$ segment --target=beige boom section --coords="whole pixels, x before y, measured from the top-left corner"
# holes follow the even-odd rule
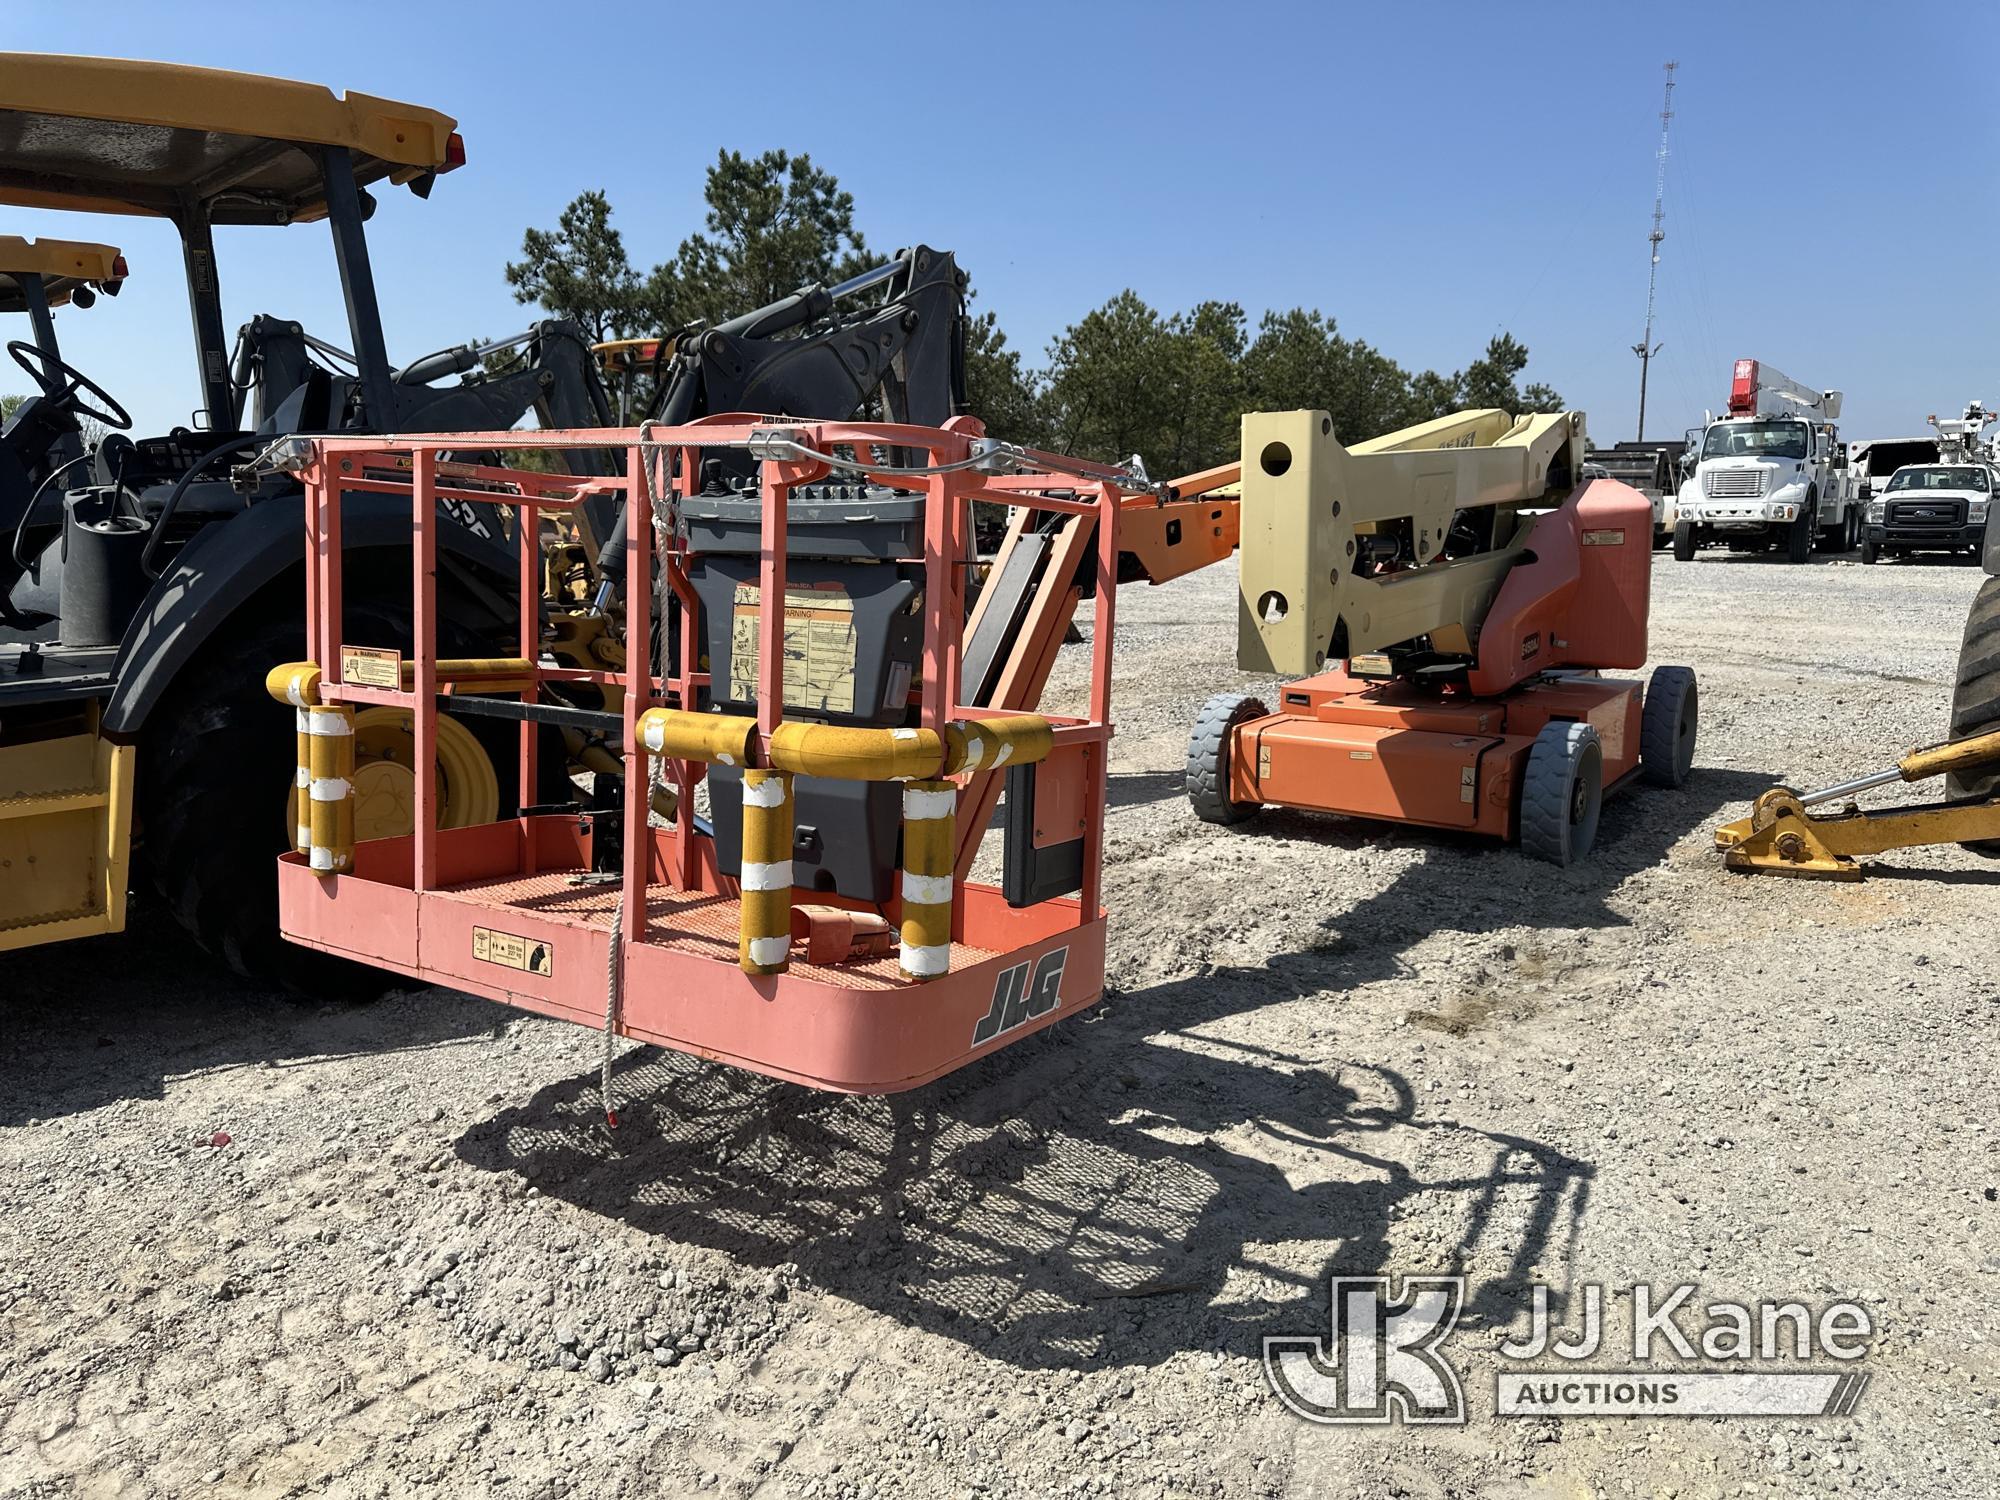
[[[1243,420],[1243,491],[1238,662],[1245,670],[1286,674],[1317,672],[1333,662],[1427,633],[1443,636],[1445,649],[1462,650],[1517,556],[1529,528],[1517,509],[1548,505],[1551,486],[1566,491],[1580,472],[1586,441],[1581,413],[1512,415],[1485,409],[1460,412],[1347,447],[1337,442],[1325,412],[1248,413]],[[1447,542],[1455,516],[1491,511],[1492,544],[1468,558],[1449,557]],[[1378,545],[1397,566],[1371,569],[1368,559]]]

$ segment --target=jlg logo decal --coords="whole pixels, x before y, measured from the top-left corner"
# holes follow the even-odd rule
[[[990,1008],[975,1028],[973,1046],[979,1046],[1054,1010],[1060,1002],[1059,987],[1066,963],[1067,946],[1045,954],[1035,961],[1031,980],[1030,964],[1024,963],[1006,969],[999,975]]]

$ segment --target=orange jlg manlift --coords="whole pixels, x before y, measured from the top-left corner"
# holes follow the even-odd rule
[[[1200,497],[1215,475],[1173,490],[1117,468],[991,444],[969,418],[943,428],[722,417],[635,430],[303,441],[293,460],[306,481],[309,661],[275,669],[269,688],[299,715],[297,848],[279,860],[281,927],[292,941],[504,1002],[825,1089],[873,1093],[910,1088],[1093,1003],[1103,994],[1102,849],[1114,603],[1121,573],[1158,580],[1231,555],[1234,503]],[[625,639],[653,639],[650,600],[676,611],[680,646],[656,674],[636,649],[621,672],[555,664],[542,643],[540,525],[608,492],[628,493]],[[520,550],[519,656],[470,662],[436,656],[436,518],[440,502],[507,512]],[[408,495],[413,533],[414,654],[343,635],[341,513],[345,498],[369,489]],[[433,804],[439,705],[520,721],[520,817],[440,831]],[[372,703],[412,713],[416,834],[353,841],[352,714]],[[535,805],[541,732],[549,725],[614,737],[625,765],[620,809]],[[1091,683],[1083,715],[1033,713],[1072,611],[1091,599]],[[622,449],[624,477],[580,479],[439,456],[592,447]],[[1010,508],[1009,543],[967,619],[972,501]],[[998,886],[969,876],[1004,781],[1009,810]],[[676,794],[671,822],[651,818],[649,761]],[[617,715],[565,702],[566,692],[604,703],[622,689]],[[694,790],[705,780],[709,815],[697,816]]]

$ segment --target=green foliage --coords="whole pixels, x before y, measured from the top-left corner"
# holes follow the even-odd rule
[[[1050,347],[1050,366],[1041,379],[1048,423],[1057,447],[1083,455],[1121,459],[1137,453],[1155,475],[1178,474],[1226,461],[1234,455],[1243,397],[1244,312],[1236,303],[1204,302],[1188,313],[1164,317],[1128,289],[1065,331]]]
[[[808,155],[772,150],[754,158],[724,150],[709,170],[705,189],[707,234],[684,239],[671,263],[655,269],[647,284],[651,299],[670,313],[672,323],[712,323],[762,307],[808,284],[841,280],[869,266],[863,236],[855,229],[853,196],[840,188],[834,176],[815,167]]]
[[[967,397],[970,411],[983,421],[990,436],[1029,447],[1048,448],[1052,442],[1045,407],[1033,375],[1023,367],[1020,352],[1009,347],[1005,333],[998,328],[997,315],[990,310],[975,314],[968,311],[965,354]]]
[[[1126,290],[1070,327],[1049,348],[1049,367],[1042,378],[1054,443],[1063,451],[1109,457],[1128,456],[1163,429],[1166,420],[1160,387],[1152,381],[1165,361],[1166,331],[1159,315],[1134,292]]]
[[[1345,338],[1320,311],[1298,308],[1264,315],[1256,339],[1246,344],[1244,311],[1235,303],[1204,302],[1188,313],[1163,316],[1128,289],[1071,326],[1051,345],[1049,367],[1042,378],[1042,401],[1058,448],[1108,460],[1138,453],[1154,476],[1174,478],[1236,457],[1240,417],[1245,411],[1321,409],[1332,415],[1339,440],[1348,444],[1471,406],[1497,406],[1513,412],[1561,409],[1559,396],[1545,384],[1516,388],[1515,379],[1527,364],[1527,348],[1506,333],[1491,341],[1483,358],[1448,376],[1427,370],[1413,376],[1368,343]]]
[[[1508,332],[1491,338],[1482,356],[1447,376],[1428,369],[1413,374],[1371,345],[1340,334],[1334,319],[1313,308],[1266,312],[1250,339],[1244,309],[1236,302],[1206,301],[1185,312],[1163,314],[1126,289],[1066,328],[1049,346],[1044,370],[1029,369],[990,310],[967,315],[966,374],[970,409],[1001,439],[1113,461],[1138,454],[1155,477],[1181,476],[1236,458],[1241,414],[1254,410],[1325,409],[1341,442],[1348,444],[1467,407],[1496,407],[1512,412],[1561,410],[1561,397],[1545,383],[1519,384],[1529,350]],[[831,284],[870,264],[852,196],[806,155],[773,150],[754,157],[724,150],[707,172],[705,232],[684,239],[672,259],[642,276],[630,262],[603,192],[586,192],[565,209],[554,231],[527,230],[522,261],[506,268],[517,298],[579,322],[598,340],[646,335],[741,315],[815,282]]]
[[[1332,416],[1336,437],[1348,444],[1412,422],[1414,396],[1411,378],[1404,369],[1365,342],[1349,340],[1337,332],[1336,323],[1315,310],[1296,309],[1267,313],[1245,357],[1246,410],[1324,409]]]
[[[522,261],[506,264],[505,274],[518,302],[536,304],[552,315],[578,323],[594,342],[641,336],[662,326],[661,309],[653,299],[651,287],[632,267],[619,231],[611,225],[611,208],[603,191],[585,191],[562,211],[554,232],[530,228],[524,234]]]
[[[12,418],[15,411],[28,399],[26,395],[20,394],[0,394],[0,424]]]
[[[1495,407],[1517,414],[1527,411],[1553,411],[1561,409],[1560,398],[1552,388],[1540,383],[1531,384],[1525,391],[1516,384],[1516,379],[1528,364],[1528,349],[1510,334],[1502,333],[1491,340],[1483,357],[1468,367],[1461,379],[1460,390],[1464,407]]]
[[[1465,409],[1497,408],[1516,415],[1531,412],[1552,412],[1564,409],[1560,395],[1548,384],[1536,382],[1520,388],[1516,380],[1528,363],[1529,349],[1510,334],[1503,332],[1490,340],[1484,355],[1464,369],[1446,377],[1427,371],[1412,382],[1410,422],[1419,421]]]

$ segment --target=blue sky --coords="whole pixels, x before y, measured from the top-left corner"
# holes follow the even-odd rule
[[[425,103],[459,118],[470,160],[425,202],[386,192],[370,233],[394,358],[523,324],[501,273],[527,224],[548,225],[578,190],[605,188],[635,261],[650,266],[700,226],[702,173],[719,148],[806,150],[853,192],[870,245],[886,250],[919,240],[953,250],[1032,363],[1064,325],[1127,286],[1165,310],[1214,296],[1264,308],[1315,305],[1407,366],[1459,367],[1504,327],[1531,347],[1530,373],[1588,412],[1598,441],[1633,435],[1662,61],[1679,60],[1649,432],[1670,435],[1725,399],[1731,358],[1759,356],[1805,382],[1845,389],[1847,436],[1922,432],[1925,413],[2000,394],[2000,223],[1993,79],[2000,11],[1985,5],[1191,5],[860,6],[831,28],[808,6],[347,3],[313,7],[10,0],[0,12],[0,48],[142,57],[273,73]],[[187,420],[195,376],[176,239],[162,222],[0,210],[0,231],[117,240],[134,273],[123,297],[61,318],[65,354],[121,396],[148,430]],[[219,233],[228,322],[269,311],[347,342],[325,227]]]

